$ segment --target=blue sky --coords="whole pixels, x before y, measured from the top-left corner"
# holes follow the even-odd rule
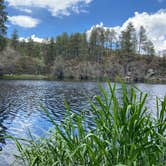
[[[145,23],[141,24],[147,24],[146,22],[150,22],[151,26],[151,31],[155,31],[153,26],[157,23],[158,18],[162,20],[160,27],[166,28],[166,22],[163,26],[163,22],[164,16],[166,20],[166,0],[5,0],[9,17],[8,27],[8,36],[10,36],[14,28],[18,29],[19,36],[25,38],[34,35],[39,38],[53,37],[64,32],[72,33],[73,32],[83,32],[90,29],[94,25],[98,24],[103,23],[102,26],[107,27],[115,27],[119,26],[122,27],[130,19],[136,20],[137,19],[136,24],[141,19],[137,18],[136,13],[141,17],[146,17],[147,19]],[[165,41],[166,34],[162,34],[161,38],[165,37],[162,42]],[[152,23],[154,18],[156,18],[156,22]],[[155,17],[157,13],[157,18]]]

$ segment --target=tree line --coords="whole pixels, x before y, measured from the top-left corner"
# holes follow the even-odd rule
[[[117,32],[114,28],[105,28],[101,26],[94,26],[90,31],[82,33],[77,32],[75,33],[69,34],[65,32],[55,37],[45,39],[40,43],[34,41],[33,36],[21,41],[18,32],[15,28],[10,38],[7,38],[7,28],[6,24],[7,20],[7,13],[5,10],[4,0],[0,0],[0,76],[18,74],[24,74],[45,75],[52,78],[65,79],[65,78],[80,79],[96,79],[109,78],[114,80],[118,74],[123,79],[130,77],[131,80],[140,81],[159,78],[157,79],[162,80],[165,78],[165,59],[155,56],[155,51],[153,43],[149,39],[148,34],[142,25],[138,31],[134,26],[130,21],[121,32]],[[154,76],[149,79],[149,72]]]
[[[1,0],[0,3],[0,51],[1,51],[5,48],[6,44],[6,36],[5,38],[7,31],[7,26],[5,24],[7,20],[7,12],[5,10],[6,6],[4,4],[4,0]]]
[[[19,41],[19,37],[18,32],[15,28],[11,37],[7,43],[6,36],[7,28],[5,24],[7,20],[7,14],[5,10],[4,0],[0,1],[0,50],[4,50],[6,43],[18,51],[24,56],[41,58],[46,65],[52,65],[55,59],[60,56],[65,59],[69,59],[76,58],[88,60],[93,60],[100,63],[104,56],[108,56],[112,54],[120,54],[122,53],[127,55],[130,54],[139,54],[154,55],[155,53],[153,42],[148,39],[147,34],[145,29],[142,25],[138,33],[132,23],[128,23],[127,27],[119,34],[113,29],[107,29],[100,27],[95,26],[90,33],[89,37],[86,32],[84,33],[78,33],[80,32],[70,34],[70,35],[65,32],[55,38],[53,37],[50,39],[45,39],[42,43],[38,43],[34,41],[31,37],[26,40]]]
[[[30,36],[26,42],[25,40],[19,41],[19,38],[17,30],[14,31],[10,40],[10,43],[13,48],[20,51],[25,55],[35,57],[39,57],[43,56],[46,64],[51,64],[57,56],[61,56],[67,59],[70,58],[85,58],[92,59],[98,61],[102,60],[102,56],[110,55],[111,53],[138,54],[154,55],[155,53],[154,46],[152,42],[147,37],[145,28],[141,25],[139,32],[137,33],[131,21],[127,26],[125,30],[123,30],[119,36],[114,29],[105,29],[102,27],[94,27],[91,32],[89,38],[87,37],[87,33],[73,33],[70,35],[66,33],[66,32],[56,37],[57,38],[46,39],[41,43],[34,42]]]

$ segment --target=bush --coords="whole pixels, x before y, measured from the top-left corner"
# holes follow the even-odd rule
[[[95,96],[95,101],[90,101],[91,106],[90,110],[93,115],[88,119],[85,113],[73,114],[70,110],[69,106],[66,103],[66,108],[67,108],[65,120],[60,124],[56,123],[53,117],[45,109],[45,112],[52,122],[54,127],[51,131],[50,137],[39,140],[26,140],[27,145],[23,146],[15,139],[17,147],[20,152],[19,160],[21,159],[25,165],[52,166],[55,165],[62,166],[71,166],[86,165],[90,166],[97,165],[95,166],[102,165],[107,166],[114,165],[149,166],[155,165],[160,166],[166,165],[166,119],[165,115],[166,111],[166,96],[162,102],[158,98],[157,101],[156,117],[153,117],[145,105],[147,95],[132,87],[128,89],[126,85],[122,85],[122,89],[117,90],[116,84],[112,85],[108,82],[109,93],[104,88],[100,87],[102,96]]]

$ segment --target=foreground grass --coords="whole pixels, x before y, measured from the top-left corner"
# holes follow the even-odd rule
[[[93,114],[88,120],[85,114],[76,115],[71,112],[69,106],[66,104],[66,118],[61,124],[57,124],[48,112],[45,109],[45,112],[52,122],[54,127],[49,138],[37,140],[24,140],[26,145],[22,146],[17,139],[14,139],[21,155],[16,157],[24,163],[24,165],[37,166],[95,166],[93,165],[100,166],[124,165],[133,166],[153,166],[151,165],[161,166],[166,165],[166,96],[162,102],[157,98],[156,114],[155,118],[148,113],[152,110],[147,109],[145,105],[147,95],[132,87],[129,90],[124,84],[119,92],[116,88],[116,83],[112,87],[108,82],[109,93],[101,87],[100,88],[102,95],[100,96],[95,96],[94,101],[90,101],[91,106],[90,110]]]

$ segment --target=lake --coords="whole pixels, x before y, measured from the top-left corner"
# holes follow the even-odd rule
[[[85,110],[89,106],[87,97],[93,98],[94,95],[99,94],[98,84],[94,82],[68,82],[46,81],[14,81],[0,80],[0,136],[7,134],[18,137],[24,138],[28,138],[28,130],[30,130],[34,136],[44,136],[44,134],[51,126],[50,122],[41,108],[41,105],[48,109],[51,114],[55,117],[57,122],[59,122],[62,120],[65,113],[64,100],[68,102],[72,111],[76,113],[80,113],[80,110]],[[153,113],[155,105],[155,100],[156,96],[163,98],[166,93],[166,85],[158,84],[135,84],[138,88],[144,92],[150,93],[146,104]],[[10,164],[13,160],[13,155],[16,151],[15,147],[11,141],[7,139],[0,138],[0,147],[2,148],[2,152],[0,154],[0,166],[6,166]],[[106,87],[106,83],[102,83],[103,86]]]

